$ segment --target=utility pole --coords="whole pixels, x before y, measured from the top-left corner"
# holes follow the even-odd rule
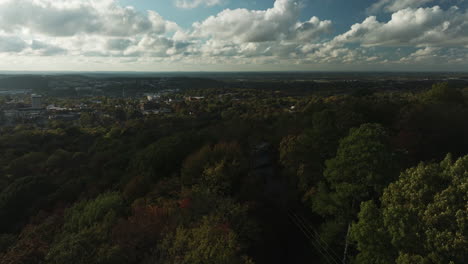
[[[351,223],[349,223],[348,226],[347,232],[345,240],[345,245],[343,258],[342,263],[344,264],[346,263],[348,247],[349,245],[349,235],[350,231]]]
[[[345,245],[343,257],[342,263],[344,264],[346,263],[347,255],[349,244],[349,237],[351,225],[351,219],[348,225],[347,232],[345,240]],[[354,199],[352,200],[351,211],[354,211],[355,204],[356,200]]]

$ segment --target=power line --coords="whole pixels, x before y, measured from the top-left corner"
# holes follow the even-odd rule
[[[310,241],[311,243],[327,262],[327,263],[331,263],[330,258],[335,264],[339,264],[340,262],[336,260],[320,242],[320,241],[307,227],[303,221],[305,221],[298,216],[298,215],[291,211],[292,212],[288,212],[288,215],[292,221],[302,232]]]
[[[302,217],[302,222],[300,217],[296,214],[293,212],[291,212],[300,222],[305,228],[312,237],[320,247],[327,255],[327,256],[333,260],[333,262],[337,264],[341,262],[340,261],[336,259],[330,254],[328,249],[320,243],[320,241],[317,237],[317,236],[312,233],[307,227],[305,223],[305,221]]]
[[[327,257],[314,242],[312,238],[305,230],[303,226],[298,222],[297,221],[293,216],[288,213],[288,215],[291,221],[295,224],[311,243],[316,249],[324,258],[327,262],[327,263],[331,264]]]
[[[303,216],[296,214],[296,216],[303,220],[301,221],[308,226],[310,230],[312,230],[315,235],[315,237],[319,239],[325,246],[323,246],[327,249],[327,253],[329,251],[339,260],[340,258],[336,252],[331,248],[325,240],[321,237],[319,233]]]

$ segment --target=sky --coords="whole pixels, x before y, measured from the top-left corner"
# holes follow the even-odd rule
[[[0,71],[149,71],[153,72],[170,71],[468,71],[468,0],[121,0],[0,0]]]

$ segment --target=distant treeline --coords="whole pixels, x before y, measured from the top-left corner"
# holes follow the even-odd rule
[[[88,82],[112,83],[112,85],[97,88],[103,91],[101,95],[118,97],[123,95],[135,97],[147,92],[155,92],[165,89],[215,89],[232,88],[270,90],[277,90],[292,95],[306,95],[312,92],[321,95],[348,94],[358,90],[366,89],[380,91],[419,91],[426,90],[434,84],[441,81],[436,78],[419,79],[415,78],[389,79],[383,78],[384,75],[370,75],[357,74],[355,79],[347,80],[341,78],[350,74],[341,75],[336,72],[336,78],[321,78],[313,79],[305,74],[298,75],[305,77],[302,81],[292,78],[298,76],[292,74],[291,80],[278,80],[278,75],[272,74],[256,74],[241,75],[247,79],[233,79],[231,74],[224,75],[219,73],[213,73],[211,77],[209,73],[201,75],[206,77],[150,77],[146,76],[132,77],[121,77],[117,75],[90,76],[84,75],[30,75],[0,76],[0,89],[28,89],[34,92],[50,96],[60,97],[67,96],[74,97],[90,94],[76,92],[75,88],[87,87]],[[446,81],[451,87],[460,89],[468,86],[468,78],[458,77]],[[57,82],[84,82],[82,86],[71,86],[63,85],[56,87],[50,84]],[[148,85],[148,83],[156,83],[157,85]],[[124,94],[121,90],[126,89]],[[123,83],[119,85],[114,82]]]

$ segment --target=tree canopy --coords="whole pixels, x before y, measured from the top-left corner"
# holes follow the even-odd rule
[[[467,249],[468,245],[467,234],[468,212],[467,208],[468,180],[468,156],[461,157],[454,162],[449,154],[441,163],[421,164],[407,170],[401,174],[398,180],[388,186],[382,195],[380,207],[371,201],[362,203],[358,222],[353,225],[352,232],[360,251],[356,259],[358,263],[464,263],[468,256]]]

